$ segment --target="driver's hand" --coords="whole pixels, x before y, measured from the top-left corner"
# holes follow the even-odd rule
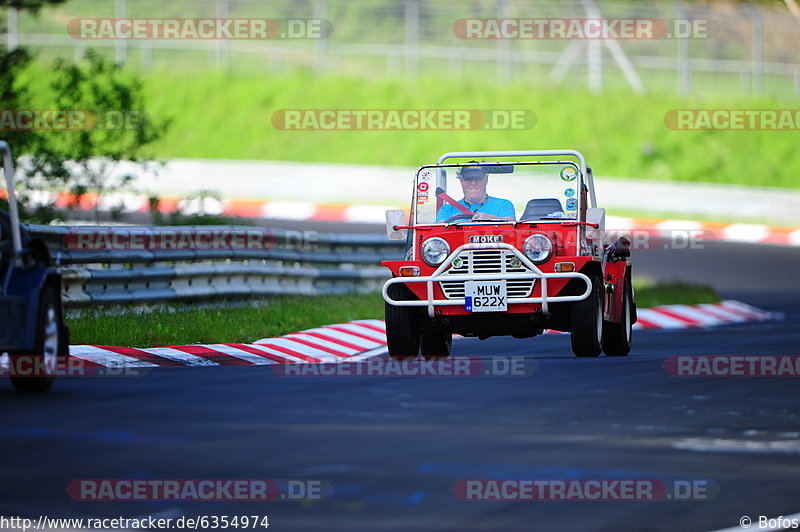
[[[478,212],[473,215],[472,220],[491,220],[496,218],[496,216],[481,212]]]

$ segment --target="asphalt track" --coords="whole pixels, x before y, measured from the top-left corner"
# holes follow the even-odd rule
[[[48,396],[16,395],[7,383],[0,384],[0,452],[3,456],[0,515],[100,516],[268,514],[274,530],[712,530],[736,525],[742,515],[772,517],[800,512],[800,387],[794,378],[676,378],[664,372],[664,359],[675,354],[800,354],[800,278],[797,272],[800,249],[713,242],[703,250],[644,251],[634,254],[636,272],[657,279],[689,279],[713,283],[722,294],[779,314],[777,320],[703,330],[637,332],[630,357],[582,360],[571,357],[567,336],[548,335],[532,339],[457,340],[456,356],[523,358],[528,377],[281,377],[267,367],[162,368],[138,378],[61,379]],[[329,500],[308,502],[77,502],[66,496],[65,486],[77,478],[255,478],[326,479],[336,490]],[[708,501],[460,501],[451,490],[458,479],[645,479],[709,481],[719,492]]]

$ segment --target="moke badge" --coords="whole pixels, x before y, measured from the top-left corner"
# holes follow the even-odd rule
[[[471,235],[470,238],[470,243],[477,243],[481,244],[486,243],[503,243],[503,235]]]

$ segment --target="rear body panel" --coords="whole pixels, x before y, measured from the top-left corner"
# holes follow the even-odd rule
[[[46,283],[51,283],[60,288],[60,274],[56,269],[39,267],[23,268],[12,266],[7,273],[4,281],[3,290],[4,294],[0,299],[0,352],[21,353],[31,354],[35,349],[39,300],[39,296]]]

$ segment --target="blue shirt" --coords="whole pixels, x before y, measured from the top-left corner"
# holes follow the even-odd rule
[[[484,204],[478,203],[468,203],[463,199],[457,201],[472,212],[481,212],[499,217],[507,217],[516,218],[513,204],[508,200],[489,196]],[[444,221],[458,214],[463,213],[449,203],[445,203],[438,212],[436,222]]]

